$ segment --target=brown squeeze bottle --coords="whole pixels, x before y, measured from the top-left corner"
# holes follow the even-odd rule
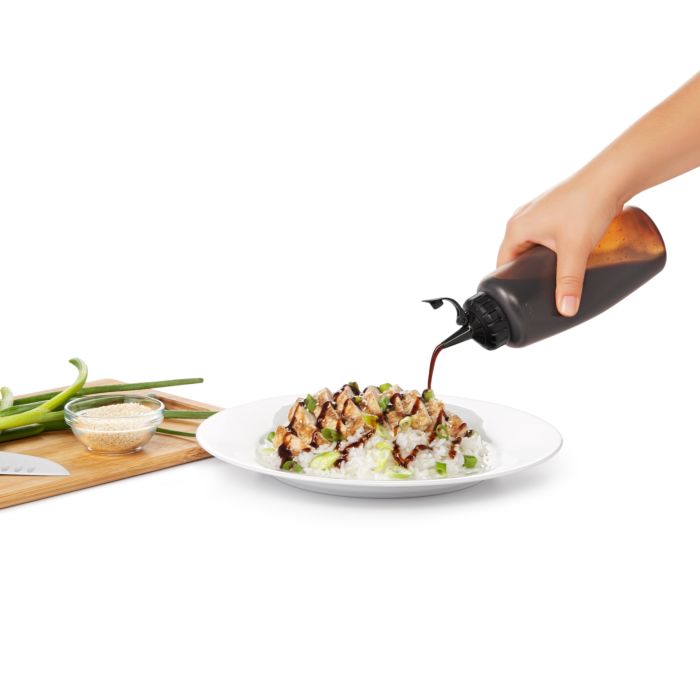
[[[611,223],[605,234],[588,259],[579,311],[575,317],[565,317],[559,314],[555,306],[556,254],[544,246],[536,245],[513,261],[497,269],[480,282],[477,293],[460,306],[454,299],[442,298],[427,300],[433,308],[438,308],[447,300],[458,309],[457,322],[463,327],[442,342],[434,352],[431,369],[440,350],[471,338],[490,351],[502,346],[523,347],[568,329],[593,317],[609,308],[638,288],[663,269],[666,259],[665,246],[657,227],[646,213],[635,207],[626,207]]]

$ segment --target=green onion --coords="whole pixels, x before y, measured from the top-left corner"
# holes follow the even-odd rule
[[[366,426],[373,428],[376,428],[378,421],[377,415],[369,414],[365,413],[363,416],[363,420]]]
[[[391,388],[392,384],[390,383],[383,383],[378,387],[380,392],[385,392]]]
[[[348,383],[348,386],[352,389],[355,394],[359,395],[361,392],[358,383],[353,381]]]
[[[46,426],[38,425],[27,426],[19,427],[3,431],[0,435],[0,443],[11,441],[34,436],[44,432]]]
[[[185,378],[183,379],[177,379],[148,382],[105,385],[88,387],[84,387],[70,396],[83,396],[102,393],[107,393],[133,391],[147,389],[203,383],[203,378]],[[32,403],[49,400],[61,394],[63,392],[48,392],[46,393],[15,399],[15,405],[22,404]]]
[[[389,405],[389,401],[388,397],[384,396],[381,396],[378,401],[381,411],[385,413]]]
[[[378,435],[383,438],[388,440],[394,438],[390,430],[386,428],[383,424],[379,423],[376,429]]]
[[[163,410],[164,418],[169,419],[203,419],[215,415],[218,411],[198,411],[176,410],[167,410]]]
[[[362,397],[358,395],[353,397],[353,400],[356,405],[361,406],[363,401]]]
[[[175,430],[158,427],[155,431],[162,434],[171,435],[185,437],[196,437],[195,433],[183,431],[179,431]]]
[[[303,472],[303,467],[297,462],[292,460],[288,460],[282,464],[281,469],[287,471],[291,471],[297,473]]]
[[[422,396],[423,400],[427,402],[431,400],[435,397],[435,392],[431,389],[427,389],[423,392]]]
[[[335,451],[328,451],[315,456],[310,462],[310,466],[313,468],[322,469],[328,469],[335,464],[335,463],[341,456],[339,452]]]
[[[411,470],[407,469],[398,468],[388,472],[388,473],[391,478],[402,479],[409,479],[412,475]]]
[[[44,432],[56,431],[61,430],[65,430],[69,429],[69,427],[64,420],[59,420],[55,421],[46,423],[42,423],[42,427],[44,428]]]
[[[37,406],[41,405],[44,402],[40,401],[30,403],[22,404],[16,404],[5,409],[0,411],[0,417],[22,413],[28,411]]]
[[[48,424],[53,423],[60,422],[64,421],[64,414],[63,410],[59,410],[42,414],[26,425],[35,423],[38,424]]]
[[[275,431],[271,431],[267,436],[267,440],[271,442],[273,441],[275,435]]]
[[[0,390],[0,410],[4,410],[13,407],[14,397],[11,390],[7,387],[2,387]]]
[[[342,440],[342,434],[332,429],[328,428],[323,428],[321,431],[322,436],[328,441],[333,442],[338,442]]]
[[[379,459],[377,461],[374,467],[373,466],[373,471],[380,473],[383,473],[386,469],[387,465],[389,462],[391,455],[389,452],[385,452],[383,456]]]
[[[83,386],[87,378],[87,367],[85,363],[78,358],[73,358],[69,361],[78,369],[78,376],[74,383],[62,391],[55,394],[41,404],[26,412],[8,416],[0,417],[0,430],[28,425],[39,422],[38,419],[58,407],[62,405],[76,394]],[[34,402],[38,399],[33,398]]]
[[[406,416],[400,420],[399,423],[399,428],[404,431],[410,429],[412,426],[412,416]]]
[[[436,472],[440,475],[445,475],[446,473],[446,463],[438,462],[435,464]]]
[[[35,436],[52,431],[66,430],[70,427],[62,419],[56,421],[19,427],[7,430],[0,434],[0,443],[12,441]]]
[[[308,411],[313,412],[317,405],[317,402],[312,395],[308,394],[304,401],[304,406]]]
[[[476,457],[472,455],[465,455],[464,458],[464,467],[470,469],[470,468],[474,468],[476,466],[478,461]]]
[[[448,439],[449,436],[448,427],[446,424],[440,424],[436,427],[435,432],[436,436],[441,439]]]

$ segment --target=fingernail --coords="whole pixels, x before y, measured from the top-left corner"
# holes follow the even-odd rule
[[[569,317],[574,316],[577,312],[579,304],[579,300],[578,297],[571,295],[567,295],[562,298],[560,304],[560,313],[565,316]]]

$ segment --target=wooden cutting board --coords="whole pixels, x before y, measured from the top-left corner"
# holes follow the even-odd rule
[[[194,439],[160,434],[156,433],[142,451],[125,455],[100,455],[89,452],[68,430],[48,433],[34,437],[0,444],[0,450],[40,456],[56,461],[70,471],[70,475],[57,477],[0,475],[0,509],[7,507],[98,485],[210,457]],[[170,410],[220,410],[213,406],[154,390],[146,390],[139,393],[157,396]],[[162,427],[195,433],[199,421],[185,420],[166,420]],[[86,386],[123,383],[112,379],[89,382]]]

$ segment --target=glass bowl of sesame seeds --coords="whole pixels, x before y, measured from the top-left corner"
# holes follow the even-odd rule
[[[107,395],[79,397],[68,402],[64,408],[65,420],[81,443],[90,451],[103,454],[123,454],[139,451],[147,444],[163,420],[163,403],[157,399],[146,396],[122,394],[111,394]]]

